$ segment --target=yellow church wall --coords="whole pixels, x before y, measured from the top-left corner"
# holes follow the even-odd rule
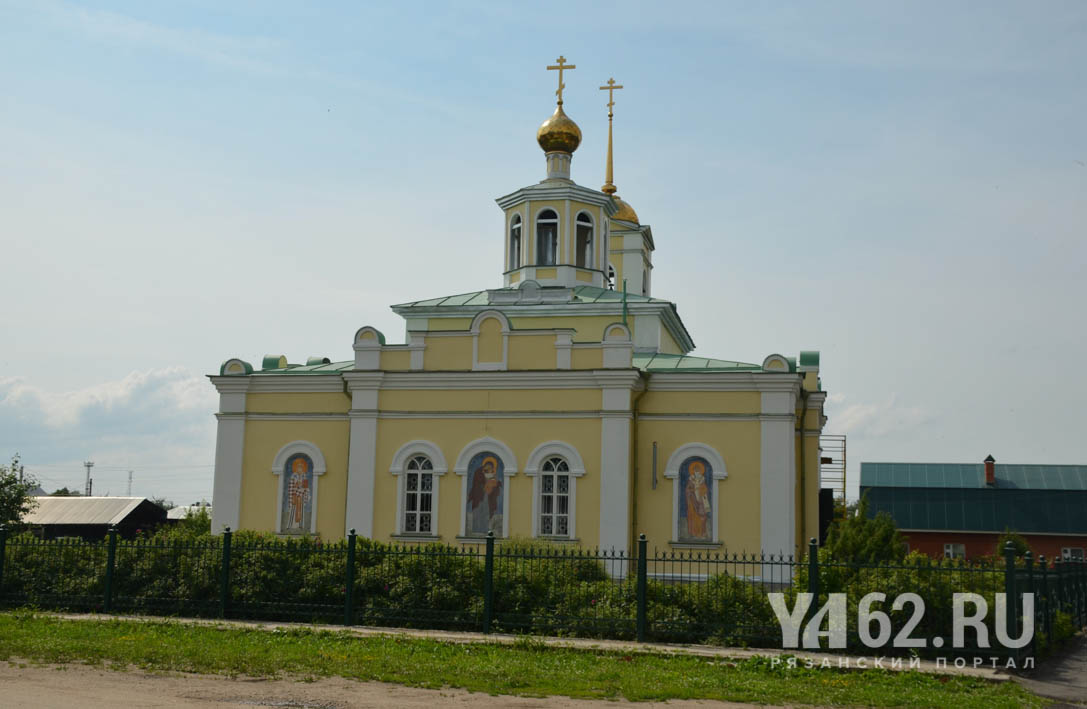
[[[406,350],[383,350],[380,355],[380,369],[388,371],[405,371],[410,370],[410,351]]]
[[[398,390],[379,391],[379,408],[385,411],[439,411],[477,411],[485,413],[489,411],[598,411],[601,407],[601,392],[597,389],[519,390]]]
[[[579,269],[575,272],[575,276],[577,280],[582,282],[591,283],[593,276],[592,272]]]
[[[600,418],[589,416],[583,419],[498,419],[482,420],[434,418],[430,419],[384,419],[379,422],[376,464],[374,533],[377,539],[387,540],[396,532],[397,480],[389,470],[396,451],[407,442],[419,439],[429,440],[440,448],[450,469],[438,479],[438,532],[443,542],[454,542],[458,534],[465,503],[462,494],[462,479],[452,470],[461,451],[471,441],[488,436],[506,444],[517,458],[518,472],[506,480],[506,492],[509,496],[509,532],[511,537],[530,537],[532,533],[532,503],[533,479],[522,472],[528,457],[539,444],[552,440],[564,441],[578,450],[586,466],[586,474],[576,481],[576,532],[582,545],[591,546],[598,544],[600,445],[601,437]]]
[[[605,327],[620,319],[615,316],[570,316],[562,317],[552,316],[532,317],[520,316],[511,318],[511,326],[515,329],[575,329],[573,342],[602,342]],[[633,321],[630,325],[633,334]]]
[[[555,334],[551,333],[536,335],[522,335],[514,333],[509,337],[508,369],[515,370],[552,370],[556,368]]]
[[[478,361],[492,363],[501,362],[503,358],[504,342],[502,330],[503,326],[501,321],[493,317],[483,318],[479,325],[479,331],[477,349]]]
[[[535,274],[538,279],[552,279],[557,278],[557,269],[553,268],[537,268]]]
[[[646,392],[639,402],[639,410],[642,414],[661,413],[680,413],[699,414],[704,413],[759,414],[761,410],[761,394],[756,391],[726,392],[692,391],[651,391]]]
[[[472,370],[473,339],[470,334],[466,333],[461,337],[454,336],[432,337],[426,338],[424,356],[424,370],[432,371],[451,370]]]
[[[349,396],[343,393],[327,392],[270,392],[268,393],[249,393],[246,397],[246,411],[252,413],[345,413],[349,410],[351,401]]]
[[[760,550],[760,458],[761,430],[759,421],[700,422],[696,421],[651,421],[639,420],[637,436],[637,517],[635,534],[645,533],[652,544],[665,549],[673,537],[673,485],[679,483],[663,476],[669,457],[682,445],[695,442],[713,447],[724,460],[728,476],[719,482],[715,491],[719,495],[716,520],[723,552],[756,551]],[[652,490],[652,443],[658,443],[658,487]]]
[[[603,349],[598,347],[592,348],[583,347],[571,349],[571,367],[576,370],[581,369],[599,369],[603,367]]]
[[[270,531],[276,531],[278,486],[282,484],[282,475],[272,473],[273,458],[284,445],[299,440],[309,441],[320,449],[326,461],[326,472],[319,477],[317,484],[316,527],[318,535],[327,539],[342,539],[344,529],[349,430],[349,424],[347,420],[301,421],[247,420],[245,429],[240,512],[240,528]]]
[[[472,318],[458,317],[437,317],[431,316],[429,320],[428,332],[464,331],[466,332],[471,329]]]
[[[660,345],[660,352],[667,354],[686,354],[679,346],[668,331],[663,327],[661,328]]]

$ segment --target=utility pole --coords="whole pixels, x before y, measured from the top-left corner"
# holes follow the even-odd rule
[[[126,496],[131,497],[132,493],[133,470],[128,471],[128,476],[127,491]]]
[[[85,490],[84,494],[88,497],[91,496],[92,486],[92,481],[90,477],[91,468],[95,465],[93,461],[85,461],[83,464],[86,469]]]

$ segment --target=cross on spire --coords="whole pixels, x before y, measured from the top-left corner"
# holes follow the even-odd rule
[[[562,94],[565,85],[563,82],[563,70],[572,70],[577,67],[571,64],[567,65],[564,56],[560,56],[557,60],[557,65],[548,65],[546,70],[556,70],[559,72],[558,76],[557,103],[560,107],[563,103]]]
[[[609,101],[607,105],[609,109],[609,120],[612,116],[612,107],[615,105],[614,100],[614,91],[625,88],[621,85],[616,85],[614,78],[610,78],[607,82],[608,85],[599,87],[600,90],[609,90]]]

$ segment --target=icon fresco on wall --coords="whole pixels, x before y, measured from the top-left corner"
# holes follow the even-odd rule
[[[283,486],[281,533],[288,534],[302,534],[310,532],[312,517],[313,464],[308,456],[300,453],[290,457],[286,464],[282,482]]]
[[[679,478],[681,489],[679,504],[679,536],[681,540],[712,542],[711,489],[708,480],[712,479],[712,469],[708,461],[700,457],[689,457],[681,464]]]
[[[492,531],[497,536],[501,536],[503,523],[504,468],[501,460],[496,454],[489,452],[481,452],[472,457],[468,467],[470,476],[466,510],[466,534],[480,536]]]

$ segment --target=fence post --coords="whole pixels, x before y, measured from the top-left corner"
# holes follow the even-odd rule
[[[117,527],[111,526],[108,531],[107,564],[106,562],[103,613],[109,613],[112,611],[112,589],[115,564],[117,540]]]
[[[1010,632],[1018,632],[1019,626],[1019,611],[1020,606],[1016,592],[1015,545],[1009,540],[1005,545],[1003,552],[1005,563],[1005,589],[1006,605],[1005,612],[1011,615],[1010,619],[1006,619],[1007,627]],[[1019,653],[1017,649],[1008,651],[1012,657],[1018,659]]]
[[[818,542],[816,538],[812,537],[809,542],[808,579],[808,591],[812,596],[811,606],[809,608],[809,615],[814,614],[818,608],[819,585]]]
[[[1051,643],[1050,639],[1052,607],[1048,584],[1048,562],[1044,554],[1039,556],[1039,563],[1041,574],[1041,594],[1043,598],[1044,610],[1042,621],[1047,643],[1047,648]]]
[[[348,536],[345,588],[345,608],[344,625],[348,626],[353,624],[353,617],[354,605],[353,601],[355,577],[356,535],[356,529],[351,529]]]
[[[232,533],[229,526],[226,526],[222,535],[222,557],[220,587],[220,600],[219,617],[225,618],[228,611],[230,588],[231,543]]]
[[[637,606],[636,629],[638,642],[645,642],[647,629],[647,539],[644,533],[639,536],[638,543],[637,578]]]
[[[1034,574],[1033,575],[1034,562],[1032,552],[1028,550],[1024,554],[1027,582],[1027,591],[1033,598],[1033,610],[1035,632],[1032,636],[1030,644],[1031,655],[1036,657],[1037,651],[1036,644],[1039,608],[1038,599],[1035,593]]]
[[[7,530],[5,524],[0,524],[0,605],[2,605],[3,599],[3,595],[2,591],[3,587],[4,568],[6,549],[6,542]]]
[[[493,609],[493,582],[494,560],[494,534],[491,530],[487,535],[486,542],[486,550],[484,574],[484,584],[483,633],[491,633]]]

